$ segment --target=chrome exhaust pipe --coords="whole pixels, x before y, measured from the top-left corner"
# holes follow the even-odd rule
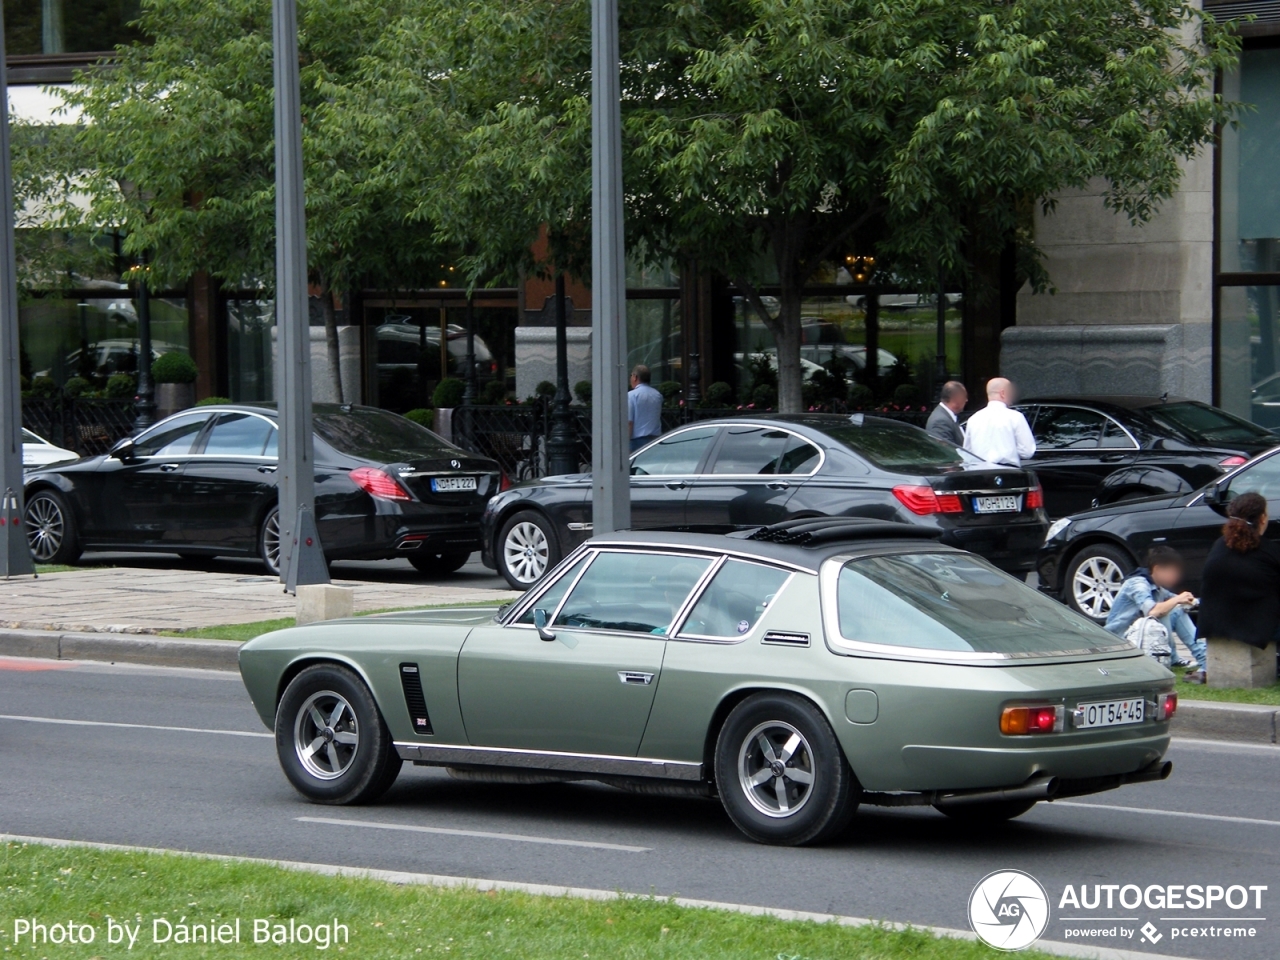
[[[959,806],[971,804],[1010,801],[1043,800],[1051,799],[1057,792],[1059,783],[1058,777],[1043,775],[1033,778],[1020,786],[1000,789],[951,793],[937,798],[932,802],[936,806]]]
[[[1167,760],[1163,761],[1156,761],[1134,773],[1122,776],[1122,783],[1127,784],[1165,780],[1170,776],[1173,766],[1173,761]]]

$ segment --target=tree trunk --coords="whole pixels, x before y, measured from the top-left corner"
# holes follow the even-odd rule
[[[323,287],[320,298],[326,337],[328,362],[333,390],[337,403],[345,403],[341,372],[341,355],[333,291],[326,282]]]
[[[777,318],[771,326],[777,349],[778,371],[778,410],[782,413],[799,413],[805,410],[802,394],[803,374],[801,362],[801,324],[802,302],[799,288],[784,284],[780,297],[780,310]]]

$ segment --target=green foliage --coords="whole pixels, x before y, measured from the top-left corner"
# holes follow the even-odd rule
[[[162,355],[152,363],[152,379],[157,384],[166,383],[177,384],[194,383],[198,375],[198,369],[194,361],[188,354],[176,351],[172,351]]]
[[[856,409],[865,409],[874,405],[874,393],[867,385],[858,383],[853,385],[850,390],[849,403]]]
[[[665,406],[677,406],[683,391],[683,385],[677,381],[664,381],[659,383],[656,387],[663,397]]]
[[[20,374],[20,391],[25,392],[29,390],[31,385],[29,377],[24,374]]]
[[[715,381],[707,387],[701,406],[705,408],[717,408],[726,407],[733,403],[734,389],[729,383],[722,381]]]
[[[460,405],[465,391],[465,383],[459,378],[444,378],[436,387],[433,393],[432,400],[433,406],[437,408],[453,408]]]
[[[78,397],[93,390],[93,384],[88,380],[82,377],[77,377],[68,378],[63,387],[64,393],[69,397]]]
[[[920,402],[920,392],[918,387],[914,384],[907,383],[897,386],[894,390],[892,396],[894,404],[911,404]]]
[[[776,387],[767,383],[762,383],[754,387],[751,393],[751,402],[756,408],[771,409],[777,405],[778,399],[778,392]]]
[[[198,401],[194,406],[207,406],[227,404],[232,402],[229,397],[211,396]]]
[[[592,398],[592,381],[588,380],[581,380],[574,384],[573,391],[579,402],[585,405],[590,405]]]
[[[33,398],[38,399],[52,399],[58,397],[61,391],[56,382],[51,377],[45,376],[35,377],[31,384],[30,392]]]
[[[507,391],[505,383],[500,380],[492,380],[485,383],[481,391],[481,402],[487,405],[500,405],[504,403],[507,397]]]
[[[106,397],[115,399],[130,398],[136,396],[136,379],[132,374],[120,372],[112,375],[107,381],[104,392]]]
[[[535,397],[554,397],[556,390],[555,384],[550,381],[544,380],[538,383],[535,387]]]
[[[426,408],[416,408],[406,412],[403,416],[407,419],[431,430],[434,425],[434,410]]]

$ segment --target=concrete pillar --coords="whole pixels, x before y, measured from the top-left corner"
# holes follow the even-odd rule
[[[336,586],[329,584],[298,584],[296,594],[297,604],[296,623],[300,625],[320,621],[351,617],[354,613],[354,592],[353,588]]]
[[[1222,688],[1254,688],[1274,685],[1277,677],[1277,648],[1274,642],[1261,649],[1235,640],[1210,639],[1207,643],[1208,658],[1207,671],[1207,686]]]

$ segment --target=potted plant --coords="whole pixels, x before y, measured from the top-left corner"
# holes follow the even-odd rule
[[[199,372],[193,360],[185,353],[169,352],[156,359],[152,366],[152,378],[155,385],[155,398],[158,415],[162,417],[193,406],[195,401],[195,381]]]

